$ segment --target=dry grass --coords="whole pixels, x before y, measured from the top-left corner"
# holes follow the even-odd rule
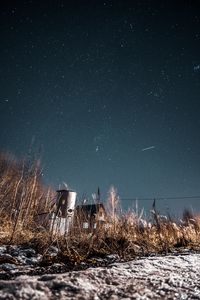
[[[155,253],[167,253],[182,247],[190,249],[200,250],[200,218],[192,215],[189,211],[185,211],[182,221],[173,222],[170,218],[160,216],[153,207],[151,220],[144,220],[141,215],[134,211],[130,211],[125,214],[121,214],[120,202],[115,189],[111,188],[109,194],[107,203],[108,221],[106,225],[103,225],[89,231],[84,230],[79,219],[79,226],[73,225],[67,237],[61,237],[57,235],[53,235],[46,230],[36,221],[39,213],[51,211],[51,199],[56,196],[53,191],[49,188],[44,187],[41,180],[40,166],[38,161],[31,162],[26,160],[18,161],[11,156],[6,154],[0,154],[0,243],[3,244],[15,243],[19,244],[28,242],[35,246],[38,250],[44,254],[44,262],[49,260],[47,249],[51,245],[56,245],[60,250],[59,254],[54,260],[70,261],[77,263],[89,260],[96,256],[103,256],[109,254],[117,254],[124,259],[130,259],[137,256]]]
[[[10,239],[10,242],[20,242],[26,239],[32,238],[34,234],[36,226],[35,221],[37,215],[43,211],[49,211],[51,199],[53,196],[53,192],[45,187],[43,185],[41,181],[41,174],[39,161],[17,160],[9,154],[0,153],[0,210],[1,240]]]

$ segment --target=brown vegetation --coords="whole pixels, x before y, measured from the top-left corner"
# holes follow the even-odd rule
[[[48,247],[55,244],[60,250],[54,261],[70,261],[76,263],[90,260],[97,256],[104,256],[108,254],[117,254],[120,258],[129,259],[142,255],[148,255],[154,253],[167,253],[182,247],[198,250],[200,249],[200,219],[185,211],[182,221],[173,222],[169,217],[160,216],[156,211],[154,206],[151,220],[145,220],[132,210],[123,215],[119,209],[119,199],[116,192],[113,188],[110,191],[107,204],[108,222],[101,226],[91,229],[90,232],[84,230],[82,226],[73,226],[66,237],[61,237],[53,234],[43,227],[37,222],[39,213],[49,212],[52,204],[52,198],[56,196],[53,191],[42,184],[40,168],[38,161],[31,162],[26,160],[16,161],[12,156],[5,154],[0,154],[0,244],[13,244],[30,243],[38,249],[44,256],[44,261],[48,262],[52,262],[52,258],[48,258]]]

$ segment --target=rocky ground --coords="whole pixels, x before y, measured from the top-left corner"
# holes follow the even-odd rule
[[[37,269],[40,256],[31,249],[15,247],[9,250],[12,255],[8,253],[6,246],[0,248],[1,275],[0,286],[0,299],[80,299],[92,299],[96,300],[109,299],[194,299],[200,299],[200,254],[186,252],[179,255],[158,256],[143,258],[128,262],[111,262],[117,259],[111,256],[107,258],[107,267],[88,268],[80,271],[69,271],[62,269],[62,265],[58,264],[54,264],[54,270],[58,272],[60,270],[66,272],[61,274],[42,274],[46,272],[49,273],[45,268],[38,276],[22,275],[20,274],[31,274],[32,271]],[[56,252],[56,248],[52,248],[52,254]]]

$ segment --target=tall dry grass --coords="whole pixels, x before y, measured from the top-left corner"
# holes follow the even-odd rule
[[[27,159],[19,160],[7,153],[0,153],[0,223],[1,227],[0,236],[1,241],[4,240],[16,241],[20,242],[20,240],[28,239],[34,236],[34,231],[37,226],[35,223],[36,216],[43,211],[49,211],[50,207],[50,200],[53,193],[50,188],[47,188],[42,185],[40,164],[39,160],[31,161]]]
[[[116,189],[112,187],[109,192],[107,202],[105,205],[107,213],[106,223],[86,231],[82,225],[84,220],[79,219],[78,222],[74,222],[67,236],[63,237],[58,235],[54,235],[46,229],[41,227],[41,224],[37,220],[40,213],[51,211],[51,199],[55,197],[55,194],[50,188],[43,186],[39,161],[17,160],[10,155],[0,153],[0,243],[17,243],[30,242],[44,254],[44,260],[48,260],[48,247],[55,244],[59,249],[59,255],[56,260],[79,262],[91,259],[96,256],[103,256],[109,254],[115,254],[124,259],[130,259],[137,256],[155,253],[167,253],[179,249],[184,248],[200,250],[200,218],[191,214],[189,211],[185,211],[182,220],[173,221],[168,217],[163,217],[157,212],[155,204],[153,206],[150,220],[142,219],[142,213],[138,213],[137,209],[123,213],[120,206],[120,201]]]

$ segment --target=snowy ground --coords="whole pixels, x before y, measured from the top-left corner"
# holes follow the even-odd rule
[[[31,276],[25,275],[19,276],[12,280],[0,280],[0,299],[43,299],[92,299],[96,300],[109,299],[113,300],[118,299],[126,300],[131,299],[200,299],[200,254],[190,254],[186,254],[144,258],[138,259],[130,262],[122,263],[114,263],[107,267],[90,268],[83,271],[73,271],[61,274],[47,274],[39,276]]]

